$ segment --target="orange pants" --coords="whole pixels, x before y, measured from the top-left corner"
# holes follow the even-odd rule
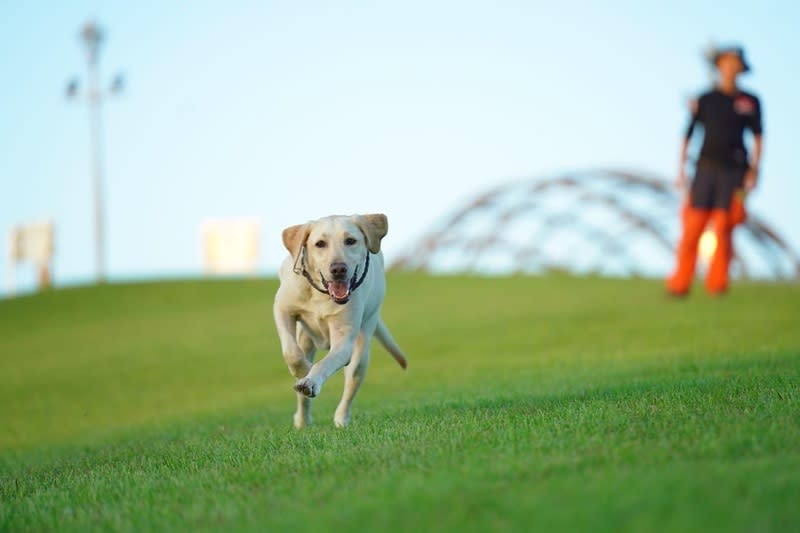
[[[746,212],[744,202],[746,195],[744,189],[739,189],[734,192],[731,204],[729,226],[729,232],[732,234],[733,229],[738,225],[743,223],[746,219]],[[729,262],[734,256],[734,249],[732,235],[729,238],[730,245],[729,250],[730,257]]]
[[[746,221],[746,213],[744,205],[746,194],[744,189],[737,189],[734,193],[732,198],[730,210],[731,224],[731,228]]]
[[[694,208],[687,204],[682,211],[683,231],[677,251],[677,264],[674,273],[666,280],[667,290],[672,294],[683,295],[688,293],[694,277],[697,257],[698,245],[701,236],[710,220],[717,240],[716,248],[712,257],[705,281],[706,290],[710,293],[715,294],[724,292],[728,285],[728,269],[732,257],[731,238],[734,219],[731,215],[731,210],[715,209],[710,210]]]

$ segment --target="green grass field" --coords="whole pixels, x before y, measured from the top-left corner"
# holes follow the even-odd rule
[[[341,392],[341,373],[329,382],[314,403],[314,427],[299,432],[292,429],[293,382],[283,363],[270,314],[277,281],[197,281],[119,285],[65,290],[0,302],[0,531],[173,530],[334,531],[428,530],[489,531],[798,531],[800,527],[800,284],[736,284],[728,296],[714,300],[699,291],[683,302],[665,299],[658,281],[554,277],[480,278],[391,275],[383,316],[411,361],[405,373],[377,346],[367,380],[356,401],[352,426],[341,431],[332,427],[333,410]]]

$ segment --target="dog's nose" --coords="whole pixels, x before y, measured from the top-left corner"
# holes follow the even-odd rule
[[[344,279],[347,275],[347,271],[348,267],[347,267],[346,263],[340,262],[331,263],[330,268],[330,272],[334,279]]]

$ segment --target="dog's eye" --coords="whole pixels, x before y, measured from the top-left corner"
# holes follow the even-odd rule
[[[344,240],[345,244],[349,246],[355,245],[357,242],[357,240],[356,239],[352,237],[349,237]]]
[[[320,240],[315,243],[315,247],[320,248],[325,248],[327,245],[326,241],[322,240]]]

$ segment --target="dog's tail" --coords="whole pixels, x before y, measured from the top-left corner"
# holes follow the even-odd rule
[[[407,369],[407,360],[386,326],[380,318],[379,318],[375,333],[375,335],[379,341],[384,347],[394,358],[403,369]]]

